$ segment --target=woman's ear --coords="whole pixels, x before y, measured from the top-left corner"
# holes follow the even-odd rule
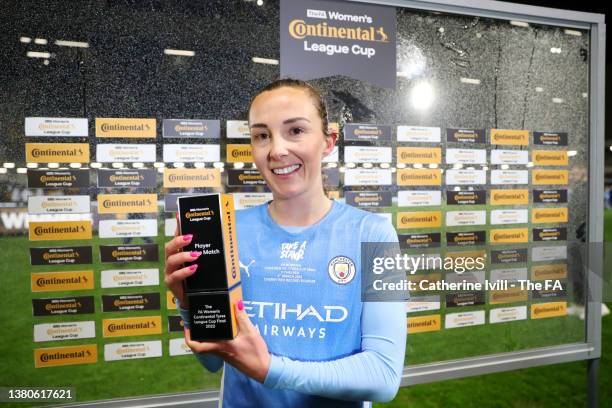
[[[337,138],[338,138],[338,134],[336,130],[330,127],[329,129],[328,127],[328,133],[325,137],[325,148],[323,152],[323,157],[325,157],[329,155],[333,150],[336,144]]]

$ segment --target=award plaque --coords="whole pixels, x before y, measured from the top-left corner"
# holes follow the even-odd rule
[[[233,197],[228,194],[206,194],[202,195],[178,197],[179,231],[181,235],[193,234],[192,240],[183,250],[188,252],[195,251],[201,252],[200,258],[185,265],[198,264],[197,270],[184,281],[184,290],[191,322],[191,339],[198,341],[232,340],[237,334],[237,325],[234,306],[242,297],[242,289],[240,283],[240,277]]]

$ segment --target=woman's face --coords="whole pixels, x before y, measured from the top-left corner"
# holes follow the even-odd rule
[[[322,121],[317,112],[313,99],[305,89],[283,87],[259,94],[251,106],[249,114],[249,124],[254,162],[272,191],[276,199],[288,199],[311,193],[318,193],[322,191],[321,160],[333,150],[335,139],[324,135],[322,128]]]

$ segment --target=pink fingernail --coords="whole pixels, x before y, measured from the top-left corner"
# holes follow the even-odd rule
[[[183,236],[183,241],[190,241],[192,239],[193,235],[192,234],[188,234]]]
[[[244,309],[244,305],[242,300],[239,300],[237,304],[238,309],[239,311],[243,311]]]
[[[189,266],[189,268],[191,271],[195,271],[196,270],[198,266],[197,264],[192,264],[194,265]]]
[[[192,251],[191,253],[190,251],[190,256],[196,258],[200,256],[201,254],[201,252],[196,251]]]

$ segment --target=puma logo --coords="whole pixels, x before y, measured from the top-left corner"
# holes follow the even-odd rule
[[[240,268],[244,270],[248,278],[249,277],[250,278],[249,268],[255,261],[256,260],[252,260],[248,265],[244,265],[239,259],[239,264]]]

